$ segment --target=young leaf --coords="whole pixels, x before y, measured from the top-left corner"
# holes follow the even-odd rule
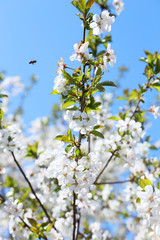
[[[103,134],[95,130],[91,131],[90,133],[96,136],[104,139],[104,138]]]
[[[2,109],[0,107],[0,119],[1,121],[4,117],[4,113]]]
[[[57,90],[56,88],[55,90],[54,90],[49,94],[55,94],[53,95],[60,94]]]
[[[86,4],[86,8],[88,9],[89,8],[90,9],[94,3],[96,1],[94,0],[88,0]]]
[[[28,218],[29,223],[34,227],[38,226],[37,225],[37,224],[36,220],[32,218]]]
[[[140,203],[141,201],[140,197],[139,199],[138,197],[136,200],[136,203]]]
[[[118,117],[113,116],[108,119],[118,121],[121,119]]]
[[[62,109],[66,109],[65,108],[72,105],[76,103],[75,101],[69,100],[68,99],[66,100],[65,101],[62,105]]]
[[[140,179],[139,184],[144,191],[146,189],[144,188],[148,185],[152,185],[151,181],[148,179]]]
[[[66,146],[65,151],[67,154],[72,148],[72,144],[71,146],[70,144]]]
[[[67,136],[61,135],[57,135],[59,136],[55,136],[57,137],[53,139],[56,140],[57,140],[69,143],[72,143],[72,141],[68,139],[70,138]]]
[[[71,78],[70,74],[63,70],[62,73],[65,79],[69,81],[72,81],[72,76]]]
[[[86,5],[85,0],[78,0],[78,7],[81,12],[81,13],[85,13],[85,11]]]
[[[38,151],[37,153],[38,149],[38,142],[36,142],[32,145],[29,144],[27,148],[27,155],[24,157],[31,157],[35,159],[39,158],[38,157]]]
[[[155,71],[154,70],[155,74],[156,74],[160,73],[160,60],[158,59],[157,59]]]
[[[104,86],[112,86],[117,87],[115,83],[114,85],[114,82],[110,81],[106,81],[99,83],[99,85]]]
[[[0,94],[0,98],[7,97],[9,96],[5,94]]]
[[[94,3],[96,1],[94,0],[88,0],[86,4],[86,15]]]

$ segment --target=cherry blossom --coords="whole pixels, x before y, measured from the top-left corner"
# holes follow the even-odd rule
[[[115,21],[115,17],[114,16],[110,16],[108,11],[106,10],[102,12],[100,16],[96,14],[93,17],[93,21],[95,21],[91,23],[90,26],[93,30],[93,34],[96,35],[98,35],[105,32],[110,32],[111,30],[111,26],[114,22]]]

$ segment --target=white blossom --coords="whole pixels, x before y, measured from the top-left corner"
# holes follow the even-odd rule
[[[90,26],[93,30],[93,34],[96,35],[98,35],[105,32],[110,32],[111,30],[111,26],[114,22],[115,21],[115,17],[114,16],[110,16],[108,11],[106,10],[101,13],[101,16],[100,16],[96,14],[93,17],[93,21],[90,25]]]
[[[123,1],[119,0],[113,0],[113,4],[116,10],[116,14],[118,15],[122,12],[124,8],[124,4]]]
[[[89,42],[82,43],[82,41],[79,45],[78,43],[74,44],[74,46],[75,54],[73,54],[70,56],[70,60],[72,61],[77,60],[81,62],[85,59],[90,59],[92,56],[93,55],[88,53],[88,48]]]

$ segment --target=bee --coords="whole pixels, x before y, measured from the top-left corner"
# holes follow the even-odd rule
[[[32,60],[28,63],[30,64],[34,64],[38,61],[36,60]]]

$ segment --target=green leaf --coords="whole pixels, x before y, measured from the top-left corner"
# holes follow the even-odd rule
[[[49,224],[46,229],[46,233],[47,233],[52,229],[53,225],[54,224]]]
[[[104,86],[112,86],[117,87],[114,82],[110,81],[106,81],[99,83],[99,85]]]
[[[99,129],[105,127],[102,125],[96,125],[95,127],[94,125],[94,130]]]
[[[76,156],[79,156],[80,155],[80,151],[81,150],[77,149],[76,149],[75,153],[76,151]]]
[[[95,130],[91,131],[90,133],[96,136],[104,139],[104,138],[103,134]]]
[[[37,157],[39,156],[37,150],[38,152],[38,142],[36,142],[32,145],[28,145],[27,150],[27,155],[24,156],[27,157],[31,157],[35,159],[39,158]]]
[[[28,218],[29,223],[34,227],[38,226],[37,225],[37,224],[36,220],[32,218]]]
[[[157,89],[155,90],[160,91],[160,83],[153,83],[155,84],[151,84],[151,87]]]
[[[137,99],[139,96],[139,94],[137,90],[135,89],[134,88],[130,94],[129,100]]]
[[[77,1],[72,1],[71,3],[82,13],[86,12],[85,11],[85,0],[79,0]]]
[[[147,57],[148,61],[148,63],[151,63],[153,59],[153,55],[148,51],[144,51]]]
[[[67,134],[69,138],[69,140],[73,141],[74,140],[70,127],[67,133]]]
[[[54,94],[55,95],[60,94],[57,90],[56,88],[55,90],[54,90],[49,94]]]
[[[94,0],[88,0],[86,4],[86,15],[94,3],[96,1]]]
[[[117,96],[117,100],[126,100],[126,98],[122,96],[118,97]]]
[[[144,191],[146,189],[144,188],[148,185],[152,185],[151,181],[150,180],[145,178],[146,179],[141,179],[139,180],[139,184]]]
[[[92,86],[94,86],[101,80],[102,76],[103,75],[98,75],[100,76],[95,77],[93,81]]]
[[[0,107],[0,119],[1,121],[4,117],[4,113],[2,109]]]
[[[5,183],[2,185],[6,187],[11,187],[16,188],[18,184],[16,182],[13,178],[8,175],[6,177]]]
[[[96,89],[101,92],[105,92],[105,88],[103,87],[99,84],[97,84]]]
[[[75,6],[79,11],[78,6],[78,1],[74,1],[70,2],[74,5],[72,6]]]
[[[107,119],[118,121],[121,119],[118,117],[113,116]]]
[[[158,59],[157,59],[155,71],[154,70],[155,74],[156,74],[160,73],[160,60]]]
[[[152,144],[149,148],[153,150],[157,150],[157,147],[153,145]]]
[[[63,70],[62,73],[65,79],[69,81],[72,81],[72,76],[71,78],[70,74]]]
[[[89,8],[90,9],[94,3],[96,1],[94,0],[88,0],[86,4],[86,8],[88,9]]]
[[[42,229],[43,228],[46,227],[49,223],[50,222],[45,222],[41,224]]]
[[[136,203],[140,203],[141,201],[140,197],[139,199],[138,197],[136,200]]]
[[[5,94],[0,94],[0,98],[7,97],[9,96]]]
[[[66,146],[65,151],[67,153],[72,149],[72,145],[70,144]]]
[[[99,69],[96,71],[96,73],[95,77],[102,75],[101,76],[103,75],[101,68],[97,68]]]
[[[78,0],[78,7],[81,12],[81,13],[85,13],[85,11],[86,5],[85,0]]]
[[[64,100],[66,101],[62,104],[62,109],[66,109],[65,108],[72,105],[76,103],[75,101],[71,100],[71,101],[67,99],[68,100]]]
[[[61,135],[57,135],[59,136],[55,136],[57,137],[53,139],[56,140],[57,140],[69,143],[72,143],[72,141],[68,139],[70,138],[67,136]]]

